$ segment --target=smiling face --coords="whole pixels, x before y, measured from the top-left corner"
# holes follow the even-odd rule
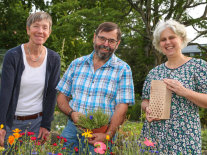
[[[46,41],[50,35],[51,31],[49,25],[49,21],[45,19],[43,20],[37,21],[31,24],[30,27],[27,27],[27,34],[28,34],[30,38],[30,42],[32,42],[34,44],[39,45],[43,45]]]
[[[160,36],[160,47],[164,55],[168,56],[166,57],[174,56],[180,54],[181,54],[182,45],[182,41],[181,37],[176,34],[175,34],[173,30],[169,28],[165,28],[167,29],[163,30]]]
[[[94,48],[95,52],[99,59],[104,60],[108,60],[116,49],[117,49],[120,42],[121,41],[117,41],[117,30],[112,30],[114,31],[106,32],[102,31],[97,35],[94,34]]]

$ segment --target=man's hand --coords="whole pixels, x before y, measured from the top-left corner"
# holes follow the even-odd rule
[[[4,139],[6,134],[6,130],[4,129],[0,129],[0,146],[4,147]]]
[[[71,114],[71,118],[75,124],[76,123],[77,123],[80,115],[84,115],[82,113],[78,112],[74,112]]]
[[[106,138],[106,134],[104,133],[94,133],[93,132],[92,137],[88,138],[88,140],[89,144],[95,145],[94,144],[94,143],[99,142],[104,142]]]
[[[39,134],[37,138],[42,140],[43,142],[44,143],[47,139],[50,133],[46,128],[40,127]]]

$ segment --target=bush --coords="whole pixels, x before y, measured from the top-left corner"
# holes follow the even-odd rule
[[[205,129],[203,129],[201,133],[202,137],[202,150],[207,150],[207,128]]]
[[[135,94],[135,104],[133,106],[129,106],[128,108],[127,117],[130,121],[140,121],[141,119],[141,112],[142,114],[141,109],[141,100],[139,94]]]
[[[199,113],[201,122],[202,128],[207,128],[207,109],[203,108],[200,108]]]

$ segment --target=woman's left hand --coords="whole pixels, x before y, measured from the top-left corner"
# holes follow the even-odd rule
[[[37,138],[42,140],[42,144],[43,143],[48,139],[50,133],[46,128],[40,127],[39,134]]]
[[[185,94],[187,91],[187,90],[178,80],[172,79],[163,79],[164,83],[166,84],[168,89],[174,92],[178,95],[181,96],[185,96]]]

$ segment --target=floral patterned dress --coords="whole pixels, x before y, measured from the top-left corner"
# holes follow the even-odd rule
[[[197,155],[201,154],[201,127],[199,115],[199,107],[190,101],[183,97],[176,95],[174,92],[172,95],[171,110],[170,119],[168,120],[154,121],[149,124],[146,120],[143,126],[142,132],[142,136],[146,137],[157,143],[158,150],[160,154],[168,155],[175,154]],[[150,86],[151,80],[161,80],[167,78],[175,79],[181,82],[183,86],[194,91],[202,93],[207,93],[207,64],[204,60],[193,58],[181,66],[175,69],[170,69],[165,66],[165,64],[160,65],[151,70],[146,78],[143,88],[142,99],[149,99],[150,95]]]

